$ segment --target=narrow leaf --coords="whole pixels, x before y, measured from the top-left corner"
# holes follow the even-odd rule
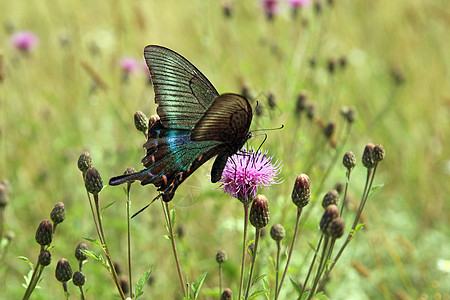
[[[144,273],[140,278],[138,282],[135,286],[135,289],[136,299],[142,295],[143,293],[143,288],[145,284],[148,280],[152,272],[153,267],[152,267]]]
[[[115,203],[115,202],[115,201],[108,204],[101,209],[101,210],[102,215],[104,211]]]
[[[290,277],[289,278],[291,282],[291,283],[295,289],[298,294],[299,296],[302,291],[302,288],[301,288],[300,284],[295,281]]]

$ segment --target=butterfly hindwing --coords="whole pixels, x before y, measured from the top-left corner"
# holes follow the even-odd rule
[[[167,128],[182,129],[192,129],[197,122],[219,94],[214,87],[202,73],[186,59],[177,53],[169,49],[160,46],[150,45],[144,48],[144,55],[151,77],[155,92],[155,101],[158,105],[157,112],[161,119],[162,124]]]

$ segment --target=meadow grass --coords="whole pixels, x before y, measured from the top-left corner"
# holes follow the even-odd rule
[[[449,270],[439,270],[437,263],[450,258],[449,199],[449,99],[450,95],[449,14],[447,1],[334,1],[333,6],[322,2],[322,13],[316,14],[313,7],[303,9],[294,21],[285,2],[271,22],[267,19],[256,1],[234,1],[232,18],[225,18],[220,1],[172,1],[6,1],[0,13],[1,39],[0,179],[8,179],[11,190],[5,212],[4,232],[12,231],[15,237],[2,253],[0,271],[0,296],[7,300],[24,296],[23,278],[30,266],[16,258],[24,255],[34,263],[39,252],[34,236],[37,227],[57,202],[65,202],[66,217],[54,236],[51,265],[44,270],[40,289],[34,290],[33,299],[62,299],[62,290],[53,275],[58,258],[66,257],[74,268],[77,264],[73,252],[84,237],[97,237],[80,172],[77,168],[78,157],[85,150],[89,151],[105,182],[130,166],[141,169],[144,138],[134,127],[133,114],[138,109],[150,116],[156,112],[153,90],[144,71],[133,74],[125,81],[118,61],[124,56],[132,56],[141,62],[143,49],[147,44],[159,44],[179,52],[201,70],[220,92],[240,92],[244,85],[252,92],[252,106],[261,105],[263,114],[254,117],[251,129],[285,127],[281,130],[270,131],[263,148],[283,162],[282,183],[262,192],[268,198],[271,215],[270,226],[280,222],[286,229],[282,262],[293,234],[297,210],[290,198],[296,175],[306,172],[311,179],[312,204],[304,209],[309,218],[302,225],[288,274],[296,281],[304,280],[313,252],[308,243],[316,244],[320,236],[317,228],[322,212],[319,201],[338,182],[345,183],[345,171],[340,158],[351,149],[358,159],[348,194],[358,202],[364,186],[365,170],[361,163],[362,150],[367,143],[383,144],[387,156],[377,171],[376,183],[385,185],[369,199],[364,215],[365,228],[349,246],[334,270],[327,291],[332,299],[415,299],[421,297],[450,297]],[[227,251],[228,261],[222,265],[224,283],[237,295],[241,251],[242,207],[238,201],[225,195],[207,178],[212,164],[208,163],[193,174],[178,190],[172,204],[177,213],[175,229],[184,233],[177,238],[179,257],[189,282],[208,271],[201,294],[203,298],[217,296],[219,275],[215,255],[220,248]],[[156,203],[132,221],[132,255],[135,279],[153,266],[152,281],[144,290],[146,298],[173,299],[181,294],[169,242],[162,236],[166,234],[161,207]],[[126,236],[125,197],[121,187],[106,187],[100,195],[101,205],[116,202],[104,212],[103,222],[111,253],[126,274]],[[109,276],[96,262],[91,260],[82,267],[87,277],[85,289],[88,298],[113,298],[117,293]],[[335,122],[337,147],[333,148],[324,136],[318,122],[310,122],[304,114],[299,118],[295,111],[298,94],[307,92],[309,103],[315,103],[316,117],[324,124]],[[260,239],[257,274],[267,273],[271,283],[276,276],[269,257],[275,258],[276,244],[267,236]],[[21,30],[32,30],[39,38],[39,46],[28,54],[14,49],[8,41],[12,33]],[[136,183],[131,191],[132,211],[136,211],[157,195],[154,186],[139,187]],[[342,145],[345,128],[340,112],[341,106],[353,106],[358,114],[346,144]],[[329,73],[329,60],[337,62],[344,56],[348,64]],[[296,293],[288,280],[283,287],[284,298],[291,299]],[[272,110],[267,103],[269,93],[275,94],[276,108]],[[259,146],[263,137],[255,137],[248,142],[255,147]],[[77,289],[72,284],[68,291],[76,298]],[[350,225],[352,213],[347,210],[346,220]],[[90,249],[100,253],[100,248],[90,244]],[[335,156],[340,159],[327,171]]]

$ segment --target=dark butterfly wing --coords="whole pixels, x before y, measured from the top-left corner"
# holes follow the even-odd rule
[[[144,56],[149,69],[155,93],[155,101],[158,105],[157,112],[164,127],[175,129],[192,129],[218,95],[217,91],[204,75],[186,59],[177,53],[169,49],[160,46],[150,45],[144,48]]]
[[[216,99],[195,126],[191,134],[191,139],[194,141],[200,141],[211,140],[220,141],[225,143],[232,148],[230,154],[233,154],[239,150],[248,138],[248,133],[252,117],[252,109],[247,99],[242,96],[235,94],[223,94]]]

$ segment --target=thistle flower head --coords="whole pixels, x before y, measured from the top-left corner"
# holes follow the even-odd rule
[[[51,262],[51,254],[49,250],[44,250],[39,254],[38,259],[39,264],[43,266],[48,266]]]
[[[258,151],[257,153],[253,148],[248,151],[244,149],[243,151],[233,155],[228,161],[223,171],[220,186],[224,192],[238,199],[244,203],[248,203],[256,196],[257,192],[260,187],[268,188],[272,184],[279,184],[281,181],[276,178],[279,174],[281,170],[281,163],[277,161],[272,163],[273,156],[267,156],[267,152]]]
[[[349,170],[350,170],[356,166],[356,158],[355,154],[351,151],[347,151],[344,155],[343,160],[343,165]]]
[[[288,0],[289,5],[291,5],[293,7],[306,7],[310,5],[310,0]]]
[[[260,229],[265,227],[269,222],[270,215],[269,212],[268,202],[267,198],[263,195],[257,195],[252,203],[249,219],[250,219],[250,222],[255,228]]]
[[[326,209],[330,204],[338,205],[339,201],[339,194],[335,189],[331,190],[324,195],[322,203],[322,207]]]
[[[85,151],[80,156],[78,160],[78,167],[83,173],[87,171],[88,168],[92,166],[92,158],[89,152]]]
[[[72,270],[70,264],[67,259],[63,258],[62,258],[58,261],[55,272],[55,276],[57,280],[64,283],[65,282],[69,281],[72,277]]]
[[[103,182],[100,174],[96,168],[92,167],[91,167],[86,171],[85,182],[85,186],[88,192],[89,192],[95,195],[99,193],[102,190],[103,186]]]
[[[50,245],[52,241],[53,231],[51,222],[48,220],[43,220],[39,225],[35,235],[36,242],[42,246]]]
[[[137,130],[145,133],[148,129],[149,120],[145,114],[141,111],[136,111],[134,115],[134,118],[135,126]]]
[[[122,57],[119,62],[121,69],[125,72],[130,73],[135,72],[139,70],[139,64],[137,60],[135,58],[131,57]]]
[[[374,161],[378,163],[379,162],[383,160],[385,155],[385,151],[383,146],[380,144],[376,144],[373,151],[373,157]]]
[[[85,242],[81,242],[81,244],[80,242],[76,248],[75,253],[75,255],[76,259],[80,262],[81,262],[87,259],[88,257],[85,253],[80,250],[88,250],[88,247],[86,243]]]
[[[225,251],[226,250],[219,250],[216,255],[216,262],[220,264],[221,264],[227,261],[227,255]]]
[[[375,146],[374,144],[370,143],[365,146],[365,147],[362,158],[362,162],[365,167],[369,169],[371,169],[375,166],[375,162],[373,157],[373,153]]]
[[[276,223],[278,224],[275,224],[271,227],[270,234],[273,240],[274,239],[276,241],[281,241],[285,236],[285,231],[284,227],[280,224]]]
[[[73,277],[72,279],[75,286],[83,286],[85,284],[86,278],[84,274],[80,271],[76,271],[73,275]]]
[[[11,40],[12,45],[17,49],[22,51],[24,52],[28,52],[32,50],[36,47],[37,47],[39,40],[36,34],[33,33],[29,31],[21,31],[12,35]]]
[[[50,217],[54,224],[58,224],[64,221],[65,217],[65,207],[63,202],[60,202],[56,204],[51,212]]]
[[[305,174],[301,174],[299,175],[298,175],[294,184],[293,192],[291,197],[293,202],[297,207],[301,208],[309,204],[311,198],[310,181],[309,177]]]

